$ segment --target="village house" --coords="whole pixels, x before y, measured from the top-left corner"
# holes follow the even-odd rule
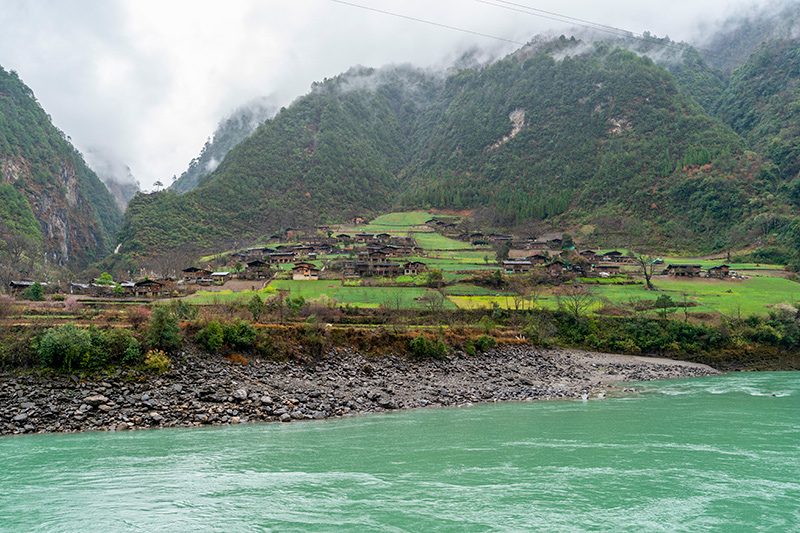
[[[701,271],[701,265],[693,264],[671,264],[667,266],[667,274],[673,276],[692,277],[699,276]]]
[[[260,260],[259,260],[249,262],[245,268],[244,277],[252,280],[271,278],[272,270],[269,264]]]
[[[593,267],[593,271],[599,274],[606,274],[610,276],[615,276],[620,274],[621,267],[619,265],[599,264],[595,264]]]
[[[578,253],[580,256],[590,263],[594,263],[602,259],[599,257],[595,251],[587,249],[588,250],[583,250]]]
[[[530,261],[534,265],[546,265],[551,259],[547,256],[539,254],[535,254],[527,257],[526,256],[526,260]]]
[[[356,243],[367,243],[371,242],[374,238],[374,234],[366,233],[358,233],[353,236]]]
[[[400,275],[402,265],[398,263],[388,262],[380,262],[378,263],[371,263],[370,275],[374,276],[389,277]]]
[[[403,264],[403,274],[409,276],[414,276],[426,271],[427,271],[427,265],[424,263],[416,261],[411,261]]]
[[[319,270],[313,263],[305,262],[297,262],[292,269],[292,280],[319,280]]]
[[[196,283],[198,279],[204,278],[208,278],[212,275],[210,270],[203,269],[196,267],[190,267],[183,270],[183,279],[190,283]]]
[[[135,283],[133,289],[133,296],[141,298],[157,298],[161,296],[164,285],[162,282],[150,279],[144,279]]]
[[[520,274],[529,272],[532,266],[532,262],[527,260],[507,260],[503,262],[503,267],[506,273],[513,274]]]
[[[211,273],[211,278],[213,281],[218,283],[221,282],[223,283],[231,278],[231,273],[228,271],[220,271]]]
[[[295,258],[295,254],[294,251],[287,251],[285,252],[274,252],[267,255],[267,260],[271,265],[276,264],[286,264],[294,262]]]
[[[17,294],[22,292],[37,283],[33,281],[10,281],[9,284],[10,291],[14,294]],[[44,282],[39,282],[42,287],[47,287],[48,283]]]
[[[712,267],[708,269],[708,277],[719,278],[726,278],[730,276],[730,270],[729,265],[723,265]]]
[[[549,275],[553,277],[559,277],[565,271],[569,268],[567,264],[560,260],[555,260],[546,265],[545,268]]]

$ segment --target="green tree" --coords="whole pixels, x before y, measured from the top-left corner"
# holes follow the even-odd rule
[[[44,300],[44,289],[40,282],[35,282],[24,291],[25,298],[31,301],[40,301]]]
[[[171,351],[180,347],[182,343],[181,334],[177,319],[168,309],[159,306],[154,309],[151,315],[146,336],[147,342],[151,349],[153,348],[167,351]]]

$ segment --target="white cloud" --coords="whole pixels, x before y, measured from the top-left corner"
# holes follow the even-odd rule
[[[131,167],[133,173],[148,190],[156,180],[168,183],[172,175],[182,173],[221,119],[238,106],[260,96],[275,95],[283,106],[307,91],[312,82],[341,73],[353,65],[378,66],[390,63],[412,63],[422,66],[441,65],[472,46],[491,48],[498,53],[510,51],[515,45],[324,0],[239,0],[227,3],[209,0],[0,0],[0,66],[18,71],[56,123],[84,153],[93,150],[110,154]],[[746,3],[714,0],[674,0],[669,3],[626,0],[556,2],[549,0],[536,2],[535,7],[638,32],[646,30],[675,39],[689,39],[698,22],[723,18]],[[521,42],[551,27],[560,32],[565,24],[468,0],[351,0],[362,5]],[[530,0],[516,0],[520,4],[535,6]]]

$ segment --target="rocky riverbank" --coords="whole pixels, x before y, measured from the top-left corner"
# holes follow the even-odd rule
[[[607,389],[623,382],[714,375],[719,373],[708,366],[671,360],[562,350],[545,350],[524,346],[506,346],[474,356],[458,355],[443,361],[413,361],[401,356],[368,357],[348,349],[335,349],[314,365],[254,359],[244,364],[231,362],[221,357],[181,353],[169,372],[156,376],[123,369],[94,376],[12,372],[0,373],[0,435],[97,430],[115,431],[134,429],[316,419],[430,406],[452,406],[483,402],[592,397],[603,397]]]

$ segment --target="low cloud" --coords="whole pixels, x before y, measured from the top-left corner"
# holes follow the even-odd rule
[[[0,0],[0,66],[15,70],[33,90],[46,111],[94,165],[101,158],[129,168],[146,190],[157,180],[168,183],[172,176],[181,174],[223,117],[246,101],[272,94],[278,107],[309,91],[312,82],[338,75],[356,64],[371,67],[409,63],[425,68],[441,68],[466,59],[480,62],[509,53],[520,45],[322,0],[283,2],[276,0],[242,0],[226,4],[210,0],[164,2],[152,0],[76,0],[69,2],[54,0]],[[678,40],[695,38],[698,20],[721,20],[753,3],[712,0],[675,0],[669,3],[645,3],[626,0],[599,3],[594,0],[578,0],[569,4],[548,0],[535,7],[638,32],[646,30]],[[413,0],[353,0],[361,4],[412,17],[522,43],[543,32],[568,32],[573,25],[477,2]]]

